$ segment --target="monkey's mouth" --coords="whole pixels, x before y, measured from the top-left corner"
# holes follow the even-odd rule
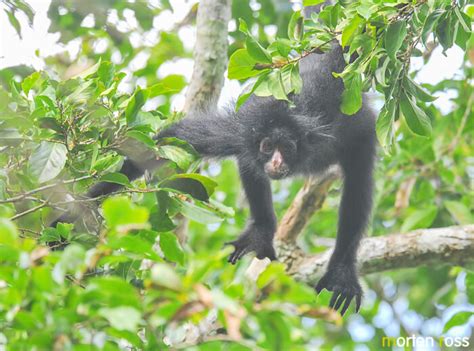
[[[271,169],[270,167],[265,167],[265,171],[268,176],[272,179],[275,180],[279,180],[284,178],[288,176],[289,174],[290,173],[288,168]]]

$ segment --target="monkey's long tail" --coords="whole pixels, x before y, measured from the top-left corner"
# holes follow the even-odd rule
[[[131,159],[126,159],[123,164],[120,173],[126,175],[130,181],[134,180],[142,176],[146,170],[152,170],[167,160],[156,160],[153,162],[149,162],[146,167],[140,167],[137,163],[130,160]],[[123,186],[117,183],[99,182],[91,187],[85,196],[89,198],[94,198],[112,193],[121,189]],[[52,222],[51,221],[50,227],[56,227],[58,223],[72,223],[81,215],[75,211],[67,211]]]

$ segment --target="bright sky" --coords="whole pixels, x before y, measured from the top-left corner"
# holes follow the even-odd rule
[[[22,24],[22,36],[21,40],[10,24],[0,2],[0,69],[21,64],[31,65],[36,69],[45,69],[43,58],[66,50],[73,54],[79,49],[79,41],[73,41],[66,46],[58,43],[59,33],[47,33],[51,22],[47,17],[47,11],[51,0],[28,0],[36,14],[32,29],[26,25],[26,18],[19,18]],[[447,51],[447,56],[442,55],[440,48],[436,49],[427,65],[420,70],[416,80],[421,83],[429,83],[434,84],[446,78],[453,78],[458,73],[463,61],[463,51],[456,46]],[[154,23],[156,32],[161,29],[170,29],[174,23],[182,19],[188,12],[189,8],[195,1],[177,0],[170,0],[174,11],[164,11]],[[159,71],[160,76],[175,73],[184,74],[188,80],[191,78],[193,62],[187,58],[164,64]],[[221,103],[238,96],[240,89],[239,82],[226,80],[221,97]],[[189,47],[193,47],[195,32],[191,27],[180,29],[179,35]],[[444,111],[450,110],[449,93],[440,96],[435,104]],[[173,100],[174,108],[179,110],[184,102],[184,93]],[[148,57],[142,56],[137,58],[133,64],[137,67],[142,66]],[[412,62],[415,69],[423,66],[422,60],[414,58]],[[133,18],[123,25],[133,26]],[[35,54],[38,50],[40,58]],[[136,40],[143,40],[141,37]]]

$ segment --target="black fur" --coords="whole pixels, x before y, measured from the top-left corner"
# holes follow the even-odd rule
[[[234,263],[248,252],[254,251],[258,258],[268,257],[274,259],[275,253],[271,244],[276,227],[276,221],[273,209],[269,179],[263,166],[269,159],[259,151],[261,139],[268,137],[282,150],[283,157],[289,168],[289,175],[310,175],[323,171],[333,164],[340,164],[344,177],[344,187],[341,201],[336,246],[326,273],[316,287],[318,292],[325,288],[334,292],[331,306],[345,312],[354,297],[356,301],[356,310],[360,307],[362,292],[356,273],[356,257],[357,249],[370,215],[372,203],[372,174],[376,144],[375,127],[375,118],[365,102],[362,109],[355,116],[347,116],[340,112],[341,95],[343,90],[342,80],[333,78],[332,72],[341,72],[345,65],[340,47],[335,45],[332,51],[321,55],[309,55],[300,61],[300,71],[303,81],[302,93],[293,97],[296,107],[290,108],[286,102],[269,97],[262,98],[253,96],[237,113],[230,110],[217,114],[209,113],[184,119],[157,137],[174,136],[189,141],[203,156],[220,157],[235,156],[238,161],[241,178],[250,205],[251,215],[247,228],[237,240],[230,243],[236,248],[229,258],[229,262]],[[292,149],[291,144],[297,145]]]
[[[303,81],[302,93],[292,98],[296,107],[290,108],[287,102],[268,97],[263,98],[252,96],[238,112],[231,109],[220,112],[204,112],[198,116],[189,116],[158,135],[157,139],[171,136],[186,140],[203,156],[216,157],[236,157],[242,181],[250,205],[251,217],[246,229],[237,240],[229,243],[236,248],[229,258],[229,262],[234,263],[248,252],[255,252],[257,257],[275,259],[275,252],[272,245],[273,236],[276,229],[276,219],[273,208],[270,183],[265,166],[271,156],[262,153],[260,142],[268,137],[282,155],[288,171],[284,176],[309,175],[323,171],[333,164],[339,164],[344,174],[344,185],[339,214],[339,225],[335,250],[330,260],[327,272],[315,287],[318,292],[325,288],[334,292],[330,305],[344,314],[354,297],[356,301],[356,311],[360,306],[362,292],[356,273],[356,257],[357,249],[370,215],[372,203],[372,174],[376,142],[374,123],[375,119],[365,102],[362,109],[354,116],[343,115],[339,110],[343,88],[342,80],[333,78],[332,72],[341,72],[345,65],[340,47],[336,44],[329,53],[309,55],[300,61],[300,71]],[[115,191],[119,186],[101,182],[90,190],[89,195],[93,197]],[[127,161],[121,172],[133,179],[143,173],[143,167],[137,167],[133,161]]]

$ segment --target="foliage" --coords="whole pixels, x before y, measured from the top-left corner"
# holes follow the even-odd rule
[[[300,12],[294,12],[288,27],[288,38],[278,38],[266,48],[259,44],[248,30],[246,23],[242,20],[240,29],[247,37],[245,49],[238,50],[231,56],[229,66],[229,78],[240,79],[255,77],[255,81],[243,92],[238,101],[237,107],[241,106],[252,93],[259,96],[267,96],[272,95],[279,99],[288,100],[288,95],[301,91],[301,80],[297,78],[299,61],[308,55],[324,52],[332,47],[332,42],[337,40],[345,50],[347,65],[343,72],[333,72],[334,76],[343,79],[345,89],[342,96],[341,111],[345,114],[354,115],[362,107],[362,92],[372,88],[385,96],[385,102],[377,122],[377,133],[382,146],[392,145],[394,124],[402,115],[413,133],[423,136],[431,136],[431,121],[428,111],[421,106],[419,102],[430,102],[435,99],[409,77],[410,58],[421,54],[419,41],[426,49],[430,35],[443,47],[443,52],[455,44],[466,50],[471,33],[471,18],[462,11],[465,3],[448,1],[386,2],[365,0],[350,2],[346,4],[337,3],[326,7],[319,13],[311,13],[311,18],[304,21]],[[316,4],[322,1],[313,1],[307,3]]]
[[[74,63],[84,57],[95,64],[80,74],[71,77],[61,56],[46,59],[61,75],[36,72],[18,79],[10,79],[0,94],[0,343],[12,350],[124,349],[157,350],[182,342],[190,323],[206,326],[215,318],[225,328],[205,342],[194,341],[186,348],[195,349],[353,349],[358,345],[379,351],[383,335],[430,334],[437,338],[457,328],[472,330],[469,323],[474,301],[474,272],[456,267],[427,267],[364,276],[366,294],[361,314],[342,318],[326,308],[330,294],[315,295],[312,288],[289,277],[280,263],[272,263],[255,283],[244,276],[249,259],[235,267],[225,263],[230,249],[222,249],[223,243],[234,238],[244,226],[247,213],[241,203],[241,190],[233,162],[201,163],[197,174],[198,159],[193,148],[176,139],[161,140],[157,145],[151,136],[181,116],[172,112],[171,101],[186,84],[182,75],[157,76],[156,72],[164,63],[190,55],[176,30],[157,32],[154,45],[132,46],[132,33],[143,35],[154,31],[150,23],[171,7],[164,0],[159,7],[147,3],[54,1],[48,12],[55,30],[61,31],[61,40],[82,39],[81,51]],[[424,2],[358,2],[329,6],[316,18],[303,21],[297,12],[290,18],[288,3],[264,0],[260,10],[252,10],[250,3],[234,2],[234,17],[242,18],[232,36],[230,76],[236,79],[255,78],[255,85],[246,92],[265,93],[284,99],[301,88],[297,67],[300,56],[326,49],[333,38],[348,44],[349,52],[356,52],[364,59],[352,62],[341,75],[347,88],[345,109],[357,110],[361,92],[372,86],[386,97],[385,111],[394,111],[387,126],[392,134],[392,155],[383,155],[378,163],[373,235],[423,228],[473,223],[474,200],[472,167],[474,98],[472,68],[467,59],[472,50],[472,38],[466,48],[466,62],[457,76],[434,85],[416,85],[416,72],[408,70],[409,61],[422,47],[415,44],[417,36],[432,33],[444,50],[450,42],[442,28],[462,28],[464,3]],[[324,206],[304,231],[300,244],[308,252],[320,252],[327,249],[314,234],[330,240],[335,237],[339,190],[333,189]],[[142,157],[159,157],[171,160],[154,175],[130,182],[119,170],[125,156],[138,151]],[[100,179],[125,186],[101,204],[79,196]],[[279,219],[301,185],[301,181],[275,183],[275,206]],[[131,61],[142,51],[151,53],[143,69],[132,71],[132,82],[145,77],[146,83],[128,93],[121,88]],[[70,205],[83,214],[76,224],[47,228],[48,222]],[[124,34],[107,17],[113,9],[124,22],[129,9],[139,21],[139,27]],[[411,134],[414,124],[407,119],[422,113],[430,117],[431,137],[423,138]],[[179,216],[191,218],[187,243],[180,243],[175,236]],[[428,96],[441,96],[452,91],[451,108],[439,111]],[[101,39],[110,41],[105,52],[96,52],[94,43]],[[91,29],[80,25],[89,13],[96,19]],[[278,24],[277,39],[267,34],[268,25]],[[109,62],[117,49],[123,57],[116,65]],[[6,68],[4,77],[13,77],[14,68]],[[159,102],[157,109],[146,108],[151,101]],[[435,321],[439,329],[425,331]],[[405,29],[405,40],[399,40]]]

